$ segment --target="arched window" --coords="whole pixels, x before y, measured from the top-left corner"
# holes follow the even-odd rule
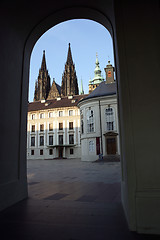
[[[84,132],[84,123],[83,116],[83,112],[84,111],[80,110],[80,114],[81,122],[81,134],[85,133]]]
[[[94,111],[89,109],[87,112],[87,132],[89,133],[94,132]]]
[[[106,109],[105,108],[106,123],[106,129],[107,131],[111,131],[115,130],[115,113],[113,108],[109,107]]]

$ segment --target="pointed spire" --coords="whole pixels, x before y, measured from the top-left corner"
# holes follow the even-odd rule
[[[96,53],[96,65],[98,65],[99,67],[98,55],[97,51]]]
[[[73,62],[72,57],[70,43],[69,43],[67,59],[65,66],[65,69],[62,76],[61,94],[63,96],[74,95],[78,95],[79,93],[78,83],[76,73],[75,66]]]
[[[43,54],[41,66],[41,70],[46,70],[46,61],[45,54],[45,50],[43,50]]]
[[[71,51],[70,43],[69,42],[68,52],[67,59],[67,63],[73,63]]]
[[[35,85],[35,100],[38,101],[43,99],[47,99],[49,93],[50,87],[50,76],[49,76],[46,64],[45,51],[43,51],[43,55],[41,64],[41,68],[39,70],[38,80]]]
[[[80,95],[83,95],[84,93],[83,86],[83,82],[81,77],[81,82]]]

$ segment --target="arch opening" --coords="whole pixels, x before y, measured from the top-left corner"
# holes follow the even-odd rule
[[[50,104],[51,99],[35,99],[36,101],[40,100],[40,105],[47,106],[47,112],[43,111],[41,107],[37,113],[33,107],[28,116],[29,123],[28,130],[30,133],[28,137],[28,144],[32,145],[32,139],[33,141],[33,149],[32,146],[28,149],[28,158],[34,159],[36,155],[39,159],[48,157],[49,159],[66,157],[69,158],[67,146],[63,147],[59,145],[61,140],[63,145],[67,145],[70,140],[70,135],[68,130],[70,126],[64,119],[55,123],[51,117],[70,117],[69,111],[77,111],[79,126],[77,124],[80,133],[78,137],[78,141],[81,141],[82,150],[80,155],[76,155],[77,158],[83,155],[83,161],[88,161],[92,162],[98,160],[97,173],[98,178],[93,177],[95,169],[93,169],[93,165],[86,165],[87,167],[92,169],[92,173],[88,170],[87,174],[92,175],[93,179],[90,181],[97,181],[96,185],[104,181],[104,185],[107,184],[108,190],[110,185],[110,190],[106,194],[110,196],[110,200],[104,195],[102,198],[102,191],[98,197],[96,190],[89,193],[89,195],[84,191],[83,196],[76,196],[76,191],[72,193],[73,199],[68,196],[69,194],[65,192],[51,194],[47,188],[47,194],[51,195],[44,197],[44,192],[36,194],[38,199],[41,197],[48,200],[50,199],[54,200],[60,198],[73,200],[86,202],[88,201],[95,202],[100,200],[101,202],[106,201],[111,204],[111,197],[113,202],[120,202],[120,164],[117,160],[119,161],[119,157],[115,158],[111,158],[111,155],[119,154],[120,152],[117,134],[118,128],[118,123],[117,100],[116,96],[110,91],[108,95],[100,94],[99,98],[93,98],[86,100],[80,104],[79,109],[76,110],[67,108],[67,112],[63,109],[59,107],[58,110],[54,111],[49,108],[47,104]],[[108,85],[112,85],[111,77],[115,81],[113,67],[109,61],[107,66],[105,65],[106,76],[101,83],[105,85],[101,87],[103,88]],[[35,184],[40,184],[40,178],[39,180],[33,177],[32,162],[29,162],[29,187],[33,195],[36,193],[32,190],[32,184],[35,190]],[[94,79],[97,81],[90,93],[94,90],[98,89],[100,83],[98,82],[97,77],[99,77],[99,65],[97,56],[96,59],[96,66]],[[111,172],[106,168],[106,174],[108,174],[108,179],[110,179],[110,183],[105,182],[103,178],[102,169],[104,168],[105,160],[110,168]],[[109,118],[106,118],[106,109],[111,108],[115,109],[114,116],[116,115],[117,120]],[[70,99],[71,104],[75,97],[73,95],[65,96],[59,95],[55,101],[59,104],[63,99],[63,97],[68,97],[65,99]],[[53,148],[41,149],[45,141],[50,145],[50,141],[52,142]],[[50,122],[42,123],[42,114],[44,114],[47,119],[51,118]],[[82,171],[87,171],[84,167],[84,162],[78,163],[79,165],[83,164],[83,170],[79,167],[78,175],[82,173]],[[82,113],[83,111],[84,130],[80,129],[82,120]],[[78,178],[70,172],[68,178],[74,179]],[[67,178],[67,176],[59,173],[60,176],[54,174],[61,179]],[[112,169],[113,162],[116,162],[115,165],[118,169],[117,173],[114,170],[114,166]],[[70,156],[77,149],[73,147],[70,150]],[[69,134],[66,138],[63,133],[59,133],[61,130]],[[91,133],[95,134],[90,137],[82,136],[83,134],[87,135]],[[35,150],[35,142],[39,143],[39,148]],[[46,125],[46,136],[43,135],[45,123]],[[113,179],[114,173],[118,175],[118,179]],[[53,124],[54,126],[50,133],[50,124]],[[99,131],[97,124],[101,120],[101,128],[99,125]],[[73,143],[75,143],[75,134],[73,134]],[[87,150],[83,149],[85,145],[89,146]],[[114,186],[116,189],[116,193],[114,196]],[[114,82],[114,91],[117,90]],[[63,136],[63,141],[58,138]],[[88,93],[83,97],[89,97]],[[34,122],[38,117],[39,121]],[[45,157],[44,151],[46,152],[47,157]],[[92,119],[88,114],[88,113],[92,115]],[[43,128],[41,132],[41,125],[43,125]],[[93,152],[95,153],[96,160],[94,157]],[[60,160],[60,164],[65,162]],[[33,140],[36,133],[37,137]],[[83,178],[83,180],[80,176],[81,181],[85,181]],[[114,185],[109,184],[113,181]],[[76,123],[73,119],[73,125]],[[105,156],[109,157],[104,160]],[[95,119],[97,115],[99,119]],[[33,169],[37,168],[34,165]],[[56,80],[52,82],[55,84]],[[94,105],[96,107],[93,111]],[[53,135],[53,128],[55,131]],[[80,108],[82,103],[82,109]],[[85,143],[87,138],[87,144]],[[87,154],[89,158],[86,158]],[[73,167],[74,169],[74,165],[72,161]],[[86,106],[86,101],[88,102]],[[113,126],[111,130],[111,125]],[[114,151],[109,151],[114,149]],[[39,153],[35,154],[35,152]],[[47,163],[46,159],[45,163]],[[66,160],[65,164],[67,164]],[[77,161],[75,161],[76,165]],[[58,164],[58,162],[54,165]]]

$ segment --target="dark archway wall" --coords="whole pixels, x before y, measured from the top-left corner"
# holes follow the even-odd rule
[[[30,54],[35,43],[44,32],[56,24],[66,20],[77,18],[86,18],[94,20],[106,26],[112,35],[114,43],[115,59],[117,71],[119,108],[121,139],[122,161],[122,201],[130,229],[134,231],[149,233],[160,233],[160,183],[159,138],[160,126],[159,122],[160,116],[159,105],[160,101],[159,88],[160,90],[159,71],[160,62],[159,59],[159,41],[159,1],[136,1],[132,2],[120,1],[87,0],[67,1],[63,0],[55,1],[29,1],[21,2],[1,3],[0,11],[0,32],[1,36],[0,41],[1,52],[0,56],[1,88],[1,116],[0,120],[1,126],[0,175],[0,208],[1,210],[27,197],[26,160],[26,129],[28,82]]]

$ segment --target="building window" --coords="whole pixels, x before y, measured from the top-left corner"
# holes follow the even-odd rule
[[[44,136],[40,136],[40,146],[44,146]]]
[[[73,116],[73,110],[69,110],[69,116]]]
[[[89,109],[87,112],[87,132],[89,133],[94,132],[94,111]]]
[[[49,149],[49,155],[53,155],[53,149]]]
[[[49,118],[52,118],[53,116],[53,112],[49,112]]]
[[[53,123],[50,123],[49,126],[49,131],[53,131]]]
[[[59,117],[62,117],[63,115],[63,111],[59,111]]]
[[[40,149],[40,155],[43,155],[43,149]]]
[[[110,131],[114,130],[114,123],[112,122],[107,122],[107,130]]]
[[[94,152],[94,141],[89,141],[89,152]]]
[[[108,75],[107,73],[108,77],[111,77],[111,71],[108,71]]]
[[[85,133],[84,132],[84,123],[82,119],[81,120],[81,134]]]
[[[74,136],[75,135],[71,134],[69,136],[69,144],[74,144]]]
[[[59,123],[59,130],[63,130],[63,123]]]
[[[73,122],[69,122],[69,130],[73,130]]]
[[[31,132],[35,132],[35,125],[32,125],[31,130]]]
[[[44,113],[40,113],[40,119],[44,118]]]
[[[34,155],[34,150],[31,150],[31,155]]]
[[[35,137],[31,137],[31,146],[35,146]]]
[[[43,132],[44,130],[44,124],[40,124],[40,132]]]
[[[32,114],[31,117],[32,120],[36,119],[35,118],[35,114]]]
[[[83,111],[81,109],[80,113],[81,123],[81,134],[85,133],[84,132],[84,126],[83,115]]]
[[[70,150],[70,155],[73,155],[74,153],[74,151],[72,147]]]
[[[53,145],[53,136],[51,134],[49,137],[49,145]]]
[[[59,144],[62,145],[63,145],[63,135],[59,135]]]
[[[114,109],[110,107],[109,107],[105,110],[106,122],[106,129],[107,131],[111,131],[115,130],[114,124],[115,122],[115,116]]]

